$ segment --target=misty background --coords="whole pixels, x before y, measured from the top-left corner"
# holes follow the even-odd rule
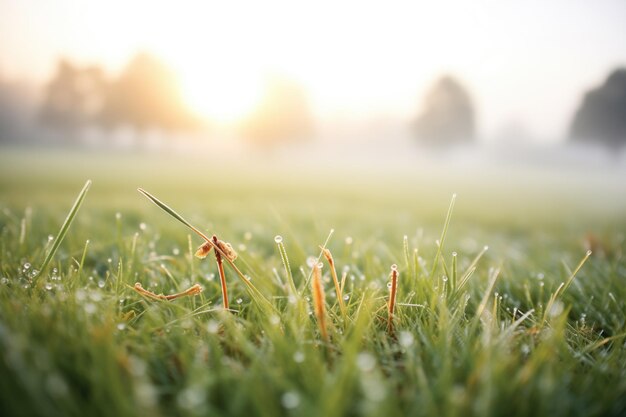
[[[408,165],[424,162],[461,161],[536,164],[564,164],[574,168],[594,166],[622,170],[626,156],[626,4],[620,1],[434,2],[247,2],[181,2],[171,3],[60,0],[49,2],[0,0],[0,149],[28,148],[44,150],[63,149],[123,152],[173,152],[222,160],[242,158],[292,161],[299,160],[345,161]]]

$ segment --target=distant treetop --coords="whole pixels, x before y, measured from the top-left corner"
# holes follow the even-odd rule
[[[621,68],[613,71],[602,85],[589,91],[585,94],[581,105],[576,112],[570,128],[570,136],[574,142],[599,142],[614,148],[618,148],[626,144],[626,69]]]
[[[415,130],[418,139],[422,142],[434,145],[446,145],[471,142],[475,135],[475,117],[473,105],[469,94],[457,80],[450,76],[442,76],[431,88],[424,99],[423,110],[416,121]]]

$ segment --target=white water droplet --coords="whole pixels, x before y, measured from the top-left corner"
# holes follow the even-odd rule
[[[349,236],[345,238],[345,244],[347,245],[351,245],[353,242],[353,238]]]
[[[118,323],[117,326],[116,326],[119,331],[121,331],[125,330],[126,326],[126,324],[124,323]]]
[[[304,362],[305,358],[305,356],[303,352],[298,351],[294,353],[293,358],[293,359],[296,363],[300,363]]]
[[[275,243],[279,244],[283,242],[283,237],[280,235],[276,235],[274,239],[275,241]]]
[[[298,393],[294,391],[289,391],[285,393],[284,393],[281,398],[281,403],[285,409],[294,409],[298,407],[300,403],[300,397]]]
[[[349,295],[344,295],[343,298],[343,300],[348,301],[350,297]]]
[[[376,359],[371,353],[363,352],[358,354],[356,359],[356,363],[359,369],[365,372],[372,371],[376,365]]]
[[[103,280],[99,280],[98,283],[98,287],[100,288],[104,288],[105,284],[105,281]]]
[[[53,284],[51,283],[46,283],[45,285],[45,289],[49,291],[53,289]]]
[[[403,332],[400,332],[398,340],[400,345],[406,348],[411,346],[414,342],[414,337],[412,333],[405,331],[401,331]]]
[[[216,334],[218,332],[219,328],[219,324],[218,322],[214,320],[210,320],[207,324],[207,331],[212,334]]]
[[[236,301],[237,304],[242,304],[243,300],[242,298],[238,298]]]
[[[392,264],[391,266],[391,270],[396,271],[397,271],[398,268],[396,264]]]
[[[140,230],[144,231],[148,228],[147,227],[146,223],[142,222],[139,225]]]

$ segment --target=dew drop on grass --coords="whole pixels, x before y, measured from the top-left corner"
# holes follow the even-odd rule
[[[216,334],[218,332],[219,328],[219,324],[218,322],[214,320],[210,320],[207,324],[207,331],[212,334]]]
[[[362,352],[357,355],[356,362],[359,369],[364,372],[368,372],[373,370],[376,365],[376,358],[370,353],[366,352]]]
[[[274,239],[275,241],[275,243],[279,244],[283,242],[283,239],[281,235],[276,235]]]
[[[321,269],[323,268],[324,264],[321,262],[320,261],[317,265],[318,268]]]
[[[390,281],[388,284],[387,282],[387,287],[390,288],[392,287],[392,283]]]
[[[103,280],[99,280],[98,283],[98,287],[100,288],[104,288],[105,284],[105,281]]]
[[[343,300],[348,301],[350,297],[349,295],[344,295],[343,298]]]
[[[405,331],[401,331],[403,332],[400,332],[398,341],[401,346],[407,348],[414,344],[414,337],[412,333]]]
[[[48,282],[48,283],[45,284],[45,289],[49,291],[53,289],[53,284]]]
[[[285,393],[284,393],[281,398],[281,403],[285,409],[293,409],[298,407],[300,403],[300,398],[299,394],[294,391],[289,391]]]
[[[172,253],[175,257],[176,256],[180,254],[180,249],[178,248],[173,248]]]
[[[117,326],[116,326],[119,331],[121,331],[125,330],[126,326],[126,324],[124,323],[118,323]]]
[[[121,220],[122,216],[123,215],[119,212],[116,212],[115,216],[116,220]]]
[[[237,304],[242,304],[243,300],[242,298],[238,298],[236,301]]]
[[[28,271],[31,267],[31,264],[27,262],[23,264],[23,269],[24,271]]]
[[[306,261],[307,266],[310,268],[311,268],[316,264],[317,260],[315,257],[309,256]]]
[[[347,245],[351,245],[353,242],[353,238],[349,236],[345,238],[345,244]]]
[[[140,230],[144,231],[148,228],[147,227],[146,223],[142,222],[139,225]]]
[[[207,281],[213,281],[215,278],[215,274],[213,273],[209,273],[211,274],[206,275],[206,277],[205,277]]]
[[[391,266],[391,270],[396,271],[397,271],[398,268],[396,264],[392,264]]]
[[[280,322],[280,317],[276,315],[271,315],[273,316],[270,316],[269,320],[272,325],[278,325]]]
[[[304,362],[305,358],[304,352],[298,351],[296,352],[295,352],[293,356],[293,360],[297,363],[301,363]]]

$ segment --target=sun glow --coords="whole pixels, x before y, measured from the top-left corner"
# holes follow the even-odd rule
[[[202,71],[183,71],[183,76],[181,85],[183,97],[192,111],[196,112],[199,116],[211,121],[223,124],[229,124],[239,122],[251,113],[259,103],[261,92],[260,82],[232,72],[228,74],[213,74]]]

